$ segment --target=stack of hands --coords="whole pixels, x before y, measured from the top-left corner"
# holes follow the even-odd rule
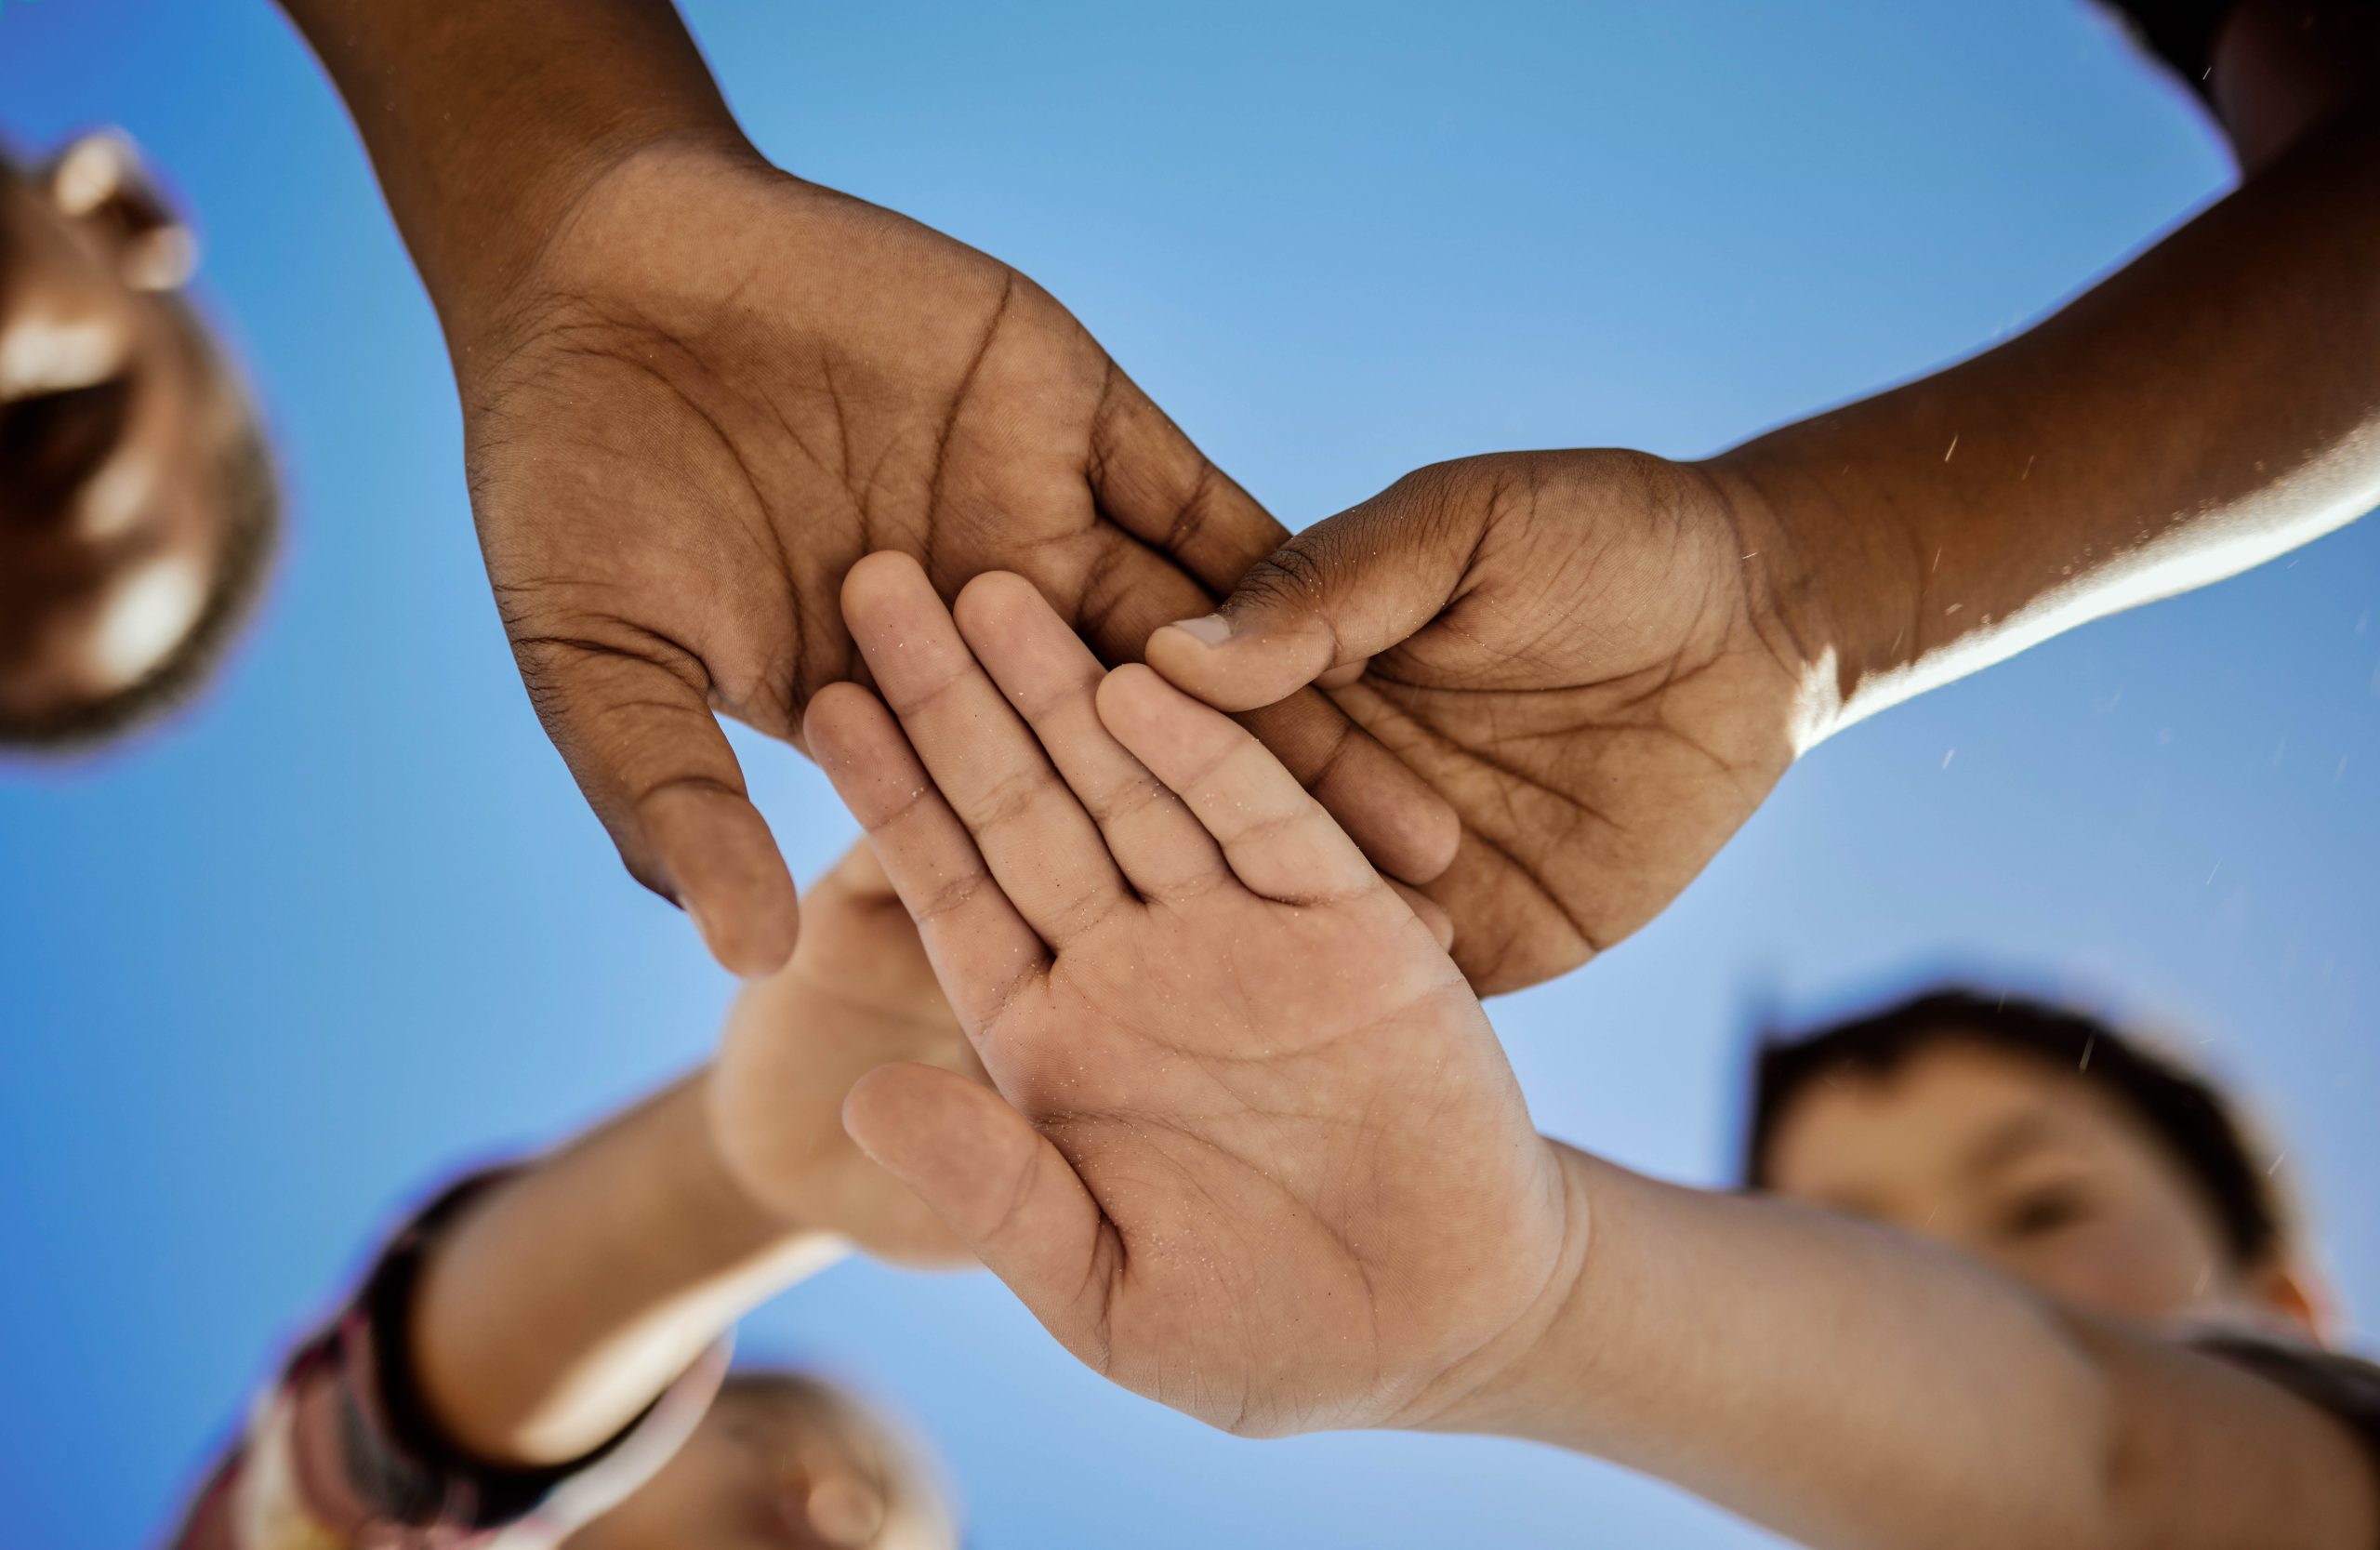
[[[474,509],[497,603],[535,707],[634,875],[688,909],[719,960],[754,980],[696,1096],[702,1129],[738,1203],[674,1217],[711,1290],[653,1318],[639,1382],[605,1376],[606,1403],[560,1402],[549,1369],[503,1393],[505,1331],[472,1325],[493,1275],[465,1231],[432,1267],[418,1317],[423,1386],[459,1438],[489,1458],[563,1459],[599,1444],[753,1297],[782,1282],[791,1238],[826,1233],[902,1262],[980,1260],[1078,1358],[1124,1385],[1237,1433],[1397,1425],[1535,1437],[1653,1469],[1783,1530],[1831,1543],[2116,1543],[2139,1413],[2183,1414],[2203,1373],[1860,1228],[1656,1185],[1539,1135],[1477,997],[1562,974],[1640,927],[1696,875],[1805,749],[1858,715],[2089,616],[2237,569],[2360,512],[2380,479],[2358,365],[2380,355],[2380,205],[2354,191],[2380,158],[2380,115],[2357,112],[2268,149],[2275,168],[2049,325],[1960,368],[1695,464],[1609,449],[1501,455],[1429,468],[1293,538],[1183,435],[1055,300],[1012,269],[910,221],[775,170],[744,143],[668,7],[653,0],[434,7],[284,0],[345,90],[446,328],[462,392]],[[715,717],[723,712],[811,754],[868,837],[811,895],[807,919]],[[2304,1502],[2290,1475],[2160,1501],[2203,1543],[2244,1543]],[[1892,1382],[1844,1382],[1843,1330]],[[662,1280],[667,1236],[645,1236],[638,1264]],[[2335,1469],[2345,1444],[2315,1438],[2298,1451]],[[2159,1458],[2222,1444],[2183,1429]]]

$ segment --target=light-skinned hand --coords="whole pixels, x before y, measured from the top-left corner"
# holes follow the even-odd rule
[[[856,1149],[840,1124],[841,1103],[857,1078],[890,1061],[921,1061],[979,1083],[986,1080],[937,982],[914,924],[865,841],[809,887],[803,931],[787,967],[744,988],[730,1014],[707,1085],[714,1140],[730,1172],[754,1200],[801,1227],[837,1234],[873,1257],[919,1266],[971,1263],[964,1249],[913,1192]]]
[[[855,1140],[923,1198],[1072,1352],[1117,1382],[1234,1432],[1262,1436],[1342,1425],[1425,1424],[1523,1351],[1557,1305],[1586,1225],[1474,995],[1425,922],[1261,743],[1139,666],[1106,674],[1026,581],[997,573],[971,582],[951,614],[906,556],[875,556],[853,570],[844,612],[882,699],[853,684],[822,690],[807,717],[809,743],[881,856],[997,1092],[926,1065],[890,1065],[854,1086],[843,1115]]]

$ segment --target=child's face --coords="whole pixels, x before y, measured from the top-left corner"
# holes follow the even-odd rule
[[[117,141],[92,139],[70,150],[52,175],[38,178],[0,170],[0,717],[36,719],[119,692],[148,672],[187,635],[206,602],[228,524],[218,470],[231,418],[209,376],[214,364],[198,358],[170,311],[186,238],[150,197]]]
[[[2040,1061],[1949,1040],[1915,1053],[1881,1078],[1848,1072],[1812,1080],[1791,1100],[1773,1133],[1765,1162],[1774,1192],[1885,1223],[1956,1248],[2069,1305],[2147,1322],[2251,1305],[2307,1323],[2306,1309],[2286,1277],[2242,1275],[2228,1257],[2215,1212],[2180,1165],[2115,1098]]]

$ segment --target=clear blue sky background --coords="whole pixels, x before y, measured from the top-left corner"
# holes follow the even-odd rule
[[[334,98],[264,0],[6,0],[0,7],[0,125],[27,145],[112,120],[151,147],[205,229],[206,294],[253,364],[290,470],[296,541],[263,622],[221,691],[166,735],[90,766],[0,770],[0,1515],[25,1546],[135,1545],[154,1536],[268,1365],[403,1204],[454,1166],[557,1134],[702,1056],[729,990],[675,916],[628,883],[529,715],[489,604],[469,525],[451,389],[435,328]],[[755,139],[789,167],[919,217],[1016,263],[1061,296],[1215,457],[1294,526],[1430,460],[1494,448],[1617,443],[1689,456],[1972,351],[2033,317],[2220,192],[2227,167],[2208,129],[2077,0],[1709,0],[963,5],[694,0],[692,19]],[[1671,914],[1602,963],[1495,1009],[1543,1125],[1633,1164],[1696,1181],[1726,1175],[1748,1007],[1820,1011],[1939,964],[1975,965],[2174,1019],[2261,1100],[2317,1208],[2350,1307],[2380,1309],[2374,878],[2380,854],[2380,523],[2211,591],[2096,626],[1819,749]],[[985,1546],[1544,1543],[1734,1546],[1760,1538],[1665,1489],[1558,1453],[1488,1441],[1347,1436],[1255,1445],[1214,1435],[1090,1378],[984,1277],[913,1279],[854,1265],[799,1290],[753,1321],[747,1350],[824,1360],[898,1405],[938,1439]],[[789,753],[745,740],[748,766],[797,866],[821,866],[851,833],[821,778]]]

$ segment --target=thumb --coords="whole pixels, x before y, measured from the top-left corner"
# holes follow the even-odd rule
[[[791,953],[799,925],[794,884],[765,821],[749,801],[738,762],[701,688],[688,678],[699,664],[670,664],[584,639],[525,638],[514,641],[516,658],[542,722],[632,875],[687,911],[722,967],[749,978],[780,969]]]
[[[994,1090],[938,1066],[906,1062],[877,1067],[859,1080],[845,1096],[842,1112],[846,1131],[859,1148],[922,1199],[976,1257],[1009,1287],[1067,1349],[1099,1366],[1091,1337],[1104,1318],[1112,1266],[1118,1262],[1120,1241],[1079,1176],[1054,1146]]]
[[[1434,618],[1461,588],[1492,503],[1457,497],[1449,480],[1430,469],[1403,479],[1377,497],[1307,528],[1250,569],[1215,614],[1164,626],[1150,636],[1144,659],[1170,681],[1221,710],[1242,711],[1271,704],[1313,682],[1330,687],[1353,681],[1371,656],[1398,644]]]

